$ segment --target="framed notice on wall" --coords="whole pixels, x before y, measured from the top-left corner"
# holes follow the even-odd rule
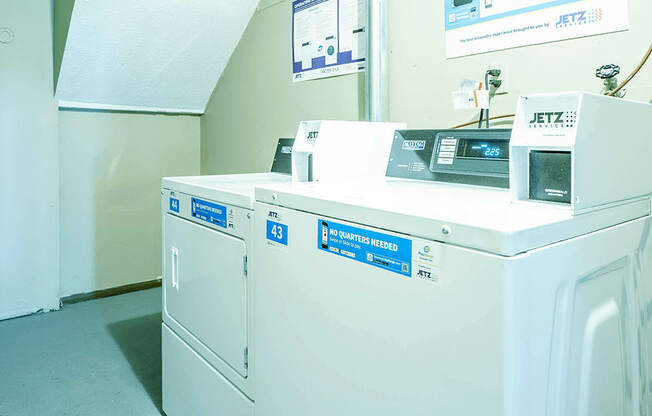
[[[628,29],[628,19],[627,0],[444,0],[447,57],[451,58],[491,51],[618,31]]]
[[[292,31],[293,81],[298,82],[347,74],[364,71],[366,67],[367,45],[367,23],[366,0],[294,0],[292,4]]]

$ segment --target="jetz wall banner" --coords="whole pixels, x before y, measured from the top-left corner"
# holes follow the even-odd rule
[[[447,57],[451,58],[486,52],[523,46],[624,30],[628,30],[628,13],[627,0],[448,0],[444,0]]]

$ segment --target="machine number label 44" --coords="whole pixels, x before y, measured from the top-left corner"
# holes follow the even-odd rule
[[[169,200],[169,209],[174,212],[179,213],[180,211],[180,209],[179,200],[171,197]]]
[[[266,235],[268,241],[269,241],[287,246],[288,244],[288,226],[280,223],[269,220],[267,220]]]
[[[344,257],[406,276],[412,277],[412,241],[408,239],[330,221],[319,219],[318,223],[317,246],[319,250]]]

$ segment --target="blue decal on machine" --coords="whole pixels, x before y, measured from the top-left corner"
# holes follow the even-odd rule
[[[402,145],[402,149],[405,150],[419,151],[424,150],[426,145],[426,141],[424,140],[404,140],[403,144]]]
[[[192,216],[199,219],[224,228],[227,228],[227,210],[224,206],[211,202],[195,198],[192,198]]]
[[[171,197],[169,201],[169,209],[174,212],[179,213],[180,211],[180,209],[179,200]]]
[[[330,221],[319,219],[318,224],[318,249],[397,273],[411,277],[412,253],[412,241],[408,239]]]
[[[288,226],[274,221],[267,220],[266,236],[268,240],[277,243],[288,246]]]

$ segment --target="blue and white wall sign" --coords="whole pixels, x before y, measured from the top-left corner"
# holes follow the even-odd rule
[[[292,5],[293,25],[292,29],[293,37],[293,81],[297,82],[347,74],[363,71],[366,65],[367,45],[367,23],[366,0],[293,0]]]
[[[192,216],[199,219],[223,228],[227,228],[227,210],[224,206],[211,202],[196,198],[192,198],[191,202]]]
[[[463,56],[485,52],[612,32],[628,29],[628,15],[627,0],[444,0],[447,53],[448,58]]]
[[[317,225],[317,246],[319,250],[341,256],[410,277],[412,276],[412,241],[404,238],[330,221],[319,219]]]
[[[287,246],[288,244],[288,233],[289,229],[287,225],[276,222],[275,221],[267,220],[266,233],[266,237],[268,241],[275,243],[281,244]]]
[[[179,200],[175,198],[170,197],[169,202],[169,209],[174,212],[179,213],[180,211],[180,209]]]

